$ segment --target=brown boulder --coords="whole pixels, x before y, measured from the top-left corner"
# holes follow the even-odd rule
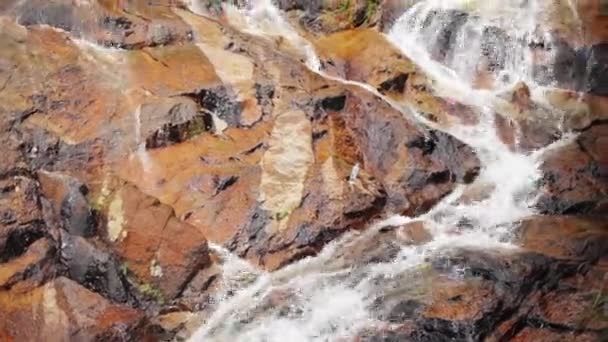
[[[608,223],[603,218],[560,216],[539,216],[524,220],[518,229],[519,241],[522,247],[549,256],[560,259],[596,261],[608,256]]]
[[[11,14],[18,18],[20,24],[28,26],[45,24],[55,28],[70,32],[73,36],[89,40],[107,46],[129,49],[136,49],[144,47],[182,43],[190,41],[192,37],[190,27],[171,12],[171,6],[177,6],[178,2],[167,0],[152,6],[141,1],[124,1],[104,0],[75,3],[69,0],[63,0],[47,1],[36,0],[18,4],[12,8]]]
[[[156,199],[146,195],[132,185],[127,184],[117,190],[108,197],[108,204],[105,210],[107,217],[105,236],[113,251],[122,258],[125,271],[133,276],[139,290],[143,295],[161,302],[172,299],[179,295],[185,286],[194,276],[198,270],[208,266],[210,261],[205,237],[194,227],[178,220],[169,206],[162,204]]]
[[[544,174],[542,181],[542,195],[538,202],[538,207],[542,212],[557,214],[581,214],[590,213],[605,214],[608,203],[608,160],[606,156],[606,136],[608,136],[608,125],[599,123],[593,125],[581,133],[574,142],[555,151],[551,151],[545,159],[541,167]]]
[[[432,240],[433,238],[431,234],[425,226],[424,221],[416,221],[418,222],[413,222],[399,228],[397,232],[398,238],[402,240],[406,244],[415,245],[419,245],[424,244]]]
[[[102,297],[85,289],[69,279],[60,277],[36,289],[26,292],[6,291],[0,293],[0,337],[12,341],[35,341],[52,339],[56,341],[91,340],[127,340],[142,319],[142,313],[134,309],[127,307],[110,303]]]

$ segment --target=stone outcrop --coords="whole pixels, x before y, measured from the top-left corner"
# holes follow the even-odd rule
[[[430,260],[431,268],[407,276],[410,283],[420,278],[431,287],[418,284],[413,294],[407,282],[396,283],[389,293],[403,293],[402,297],[387,294],[377,299],[378,317],[387,325],[364,330],[360,336],[360,341],[393,340],[424,341],[461,340],[469,339],[495,341],[513,340],[520,341],[544,341],[567,340],[596,341],[606,337],[606,324],[603,301],[604,291],[607,228],[605,220],[587,217],[556,216],[552,217],[533,217],[524,221],[518,229],[521,250],[510,252],[484,252],[477,250],[462,250]],[[367,253],[354,258],[366,257]],[[378,241],[368,240],[372,245]]]
[[[57,340],[166,340],[185,338],[218,306],[212,300],[224,290],[228,299],[234,290],[225,287],[224,261],[218,250],[243,258],[261,272],[277,272],[298,260],[319,254],[327,244],[344,236],[344,249],[326,264],[333,269],[351,268],[359,278],[367,277],[362,267],[394,260],[404,246],[421,246],[434,240],[432,228],[419,221],[369,232],[375,221],[396,213],[411,216],[423,215],[460,185],[472,183],[482,167],[472,148],[441,130],[457,123],[477,124],[480,115],[474,108],[434,89],[435,81],[380,34],[414,1],[278,1],[285,16],[311,43],[320,58],[322,75],[307,68],[298,40],[243,33],[216,1],[201,2],[209,17],[193,14],[182,1],[52,0],[0,2],[0,144],[4,147],[0,170],[0,340],[32,341],[55,335]],[[425,260],[415,277],[401,274],[391,279],[374,279],[390,288],[369,308],[379,323],[361,333],[360,340],[508,340],[603,339],[607,328],[598,311],[604,295],[598,280],[605,271],[606,227],[602,219],[607,209],[605,96],[603,31],[593,27],[585,41],[559,46],[564,74],[559,85],[586,91],[583,106],[574,91],[556,90],[546,96],[552,106],[566,109],[562,126],[581,133],[573,143],[550,153],[543,164],[542,195],[537,205],[541,213],[581,215],[536,217],[524,221],[518,231],[522,249],[507,254],[463,249]],[[556,126],[545,123],[559,116],[545,104],[534,103],[525,83],[498,97],[496,120],[503,140],[514,150],[529,151],[546,146],[561,136]],[[492,70],[502,68],[511,37],[496,28],[484,33],[484,57]],[[432,56],[445,59],[454,42],[453,32],[471,14],[458,11],[435,14],[451,17]],[[280,289],[263,299],[259,311],[286,306],[291,291]],[[464,201],[476,201],[488,190],[480,187],[466,192]],[[580,58],[586,60],[586,80],[575,79],[581,75]],[[325,74],[366,85],[341,82]],[[567,314],[559,306],[572,307]]]
[[[605,214],[607,208],[608,188],[606,144],[608,133],[608,125],[599,122],[586,129],[571,143],[554,151],[550,151],[542,166],[544,172],[542,183],[543,193],[538,203],[539,209],[545,213],[558,214],[584,214],[588,213]]]
[[[142,320],[143,314],[137,310],[122,305],[112,304],[99,295],[84,288],[73,281],[63,277],[59,277],[40,287],[27,292],[21,292],[13,291],[0,293],[0,300],[2,307],[0,314],[0,337],[9,340],[31,341],[51,338],[57,341],[86,340],[125,340],[130,338]]]
[[[140,293],[162,303],[180,295],[186,285],[200,269],[207,267],[210,263],[206,238],[196,228],[178,220],[169,206],[161,204],[157,199],[147,196],[132,185],[126,185],[107,195],[107,208],[103,210],[106,218],[105,231],[101,232],[110,247],[122,261],[120,271],[130,278]]]

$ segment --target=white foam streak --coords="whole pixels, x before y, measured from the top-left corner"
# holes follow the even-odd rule
[[[144,172],[150,172],[152,163],[150,158],[146,149],[146,141],[142,140],[141,127],[141,106],[138,106],[133,113],[134,126],[135,140],[136,150],[136,154],[143,168]]]

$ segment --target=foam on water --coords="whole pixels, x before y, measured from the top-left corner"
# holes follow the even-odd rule
[[[413,218],[396,215],[374,224],[362,233],[350,233],[326,246],[319,255],[302,260],[272,273],[246,270],[255,279],[245,284],[236,280],[245,262],[223,251],[226,260],[232,258],[235,267],[228,261],[223,263],[225,281],[231,283],[230,289],[241,286],[234,296],[226,296],[215,312],[192,337],[192,341],[331,341],[353,338],[361,328],[377,324],[372,308],[375,299],[389,289],[390,280],[404,277],[415,285],[416,275],[432,257],[459,247],[501,249],[517,248],[509,242],[513,224],[534,213],[538,181],[541,176],[538,168],[545,154],[569,141],[569,136],[541,150],[526,154],[512,152],[496,135],[494,121],[498,91],[476,90],[472,85],[475,62],[481,53],[479,44],[475,42],[469,50],[456,46],[452,59],[442,64],[430,57],[431,46],[422,42],[432,42],[434,31],[423,27],[432,10],[478,5],[484,19],[467,22],[458,34],[457,45],[463,45],[473,34],[478,36],[486,23],[494,20],[493,13],[501,9],[486,2],[422,0],[399,18],[387,38],[434,80],[438,91],[479,109],[480,121],[476,126],[455,125],[447,128],[442,128],[427,120],[406,104],[399,103],[378,93],[375,88],[367,84],[338,78],[323,73],[312,45],[298,34],[281,15],[280,11],[269,0],[251,1],[247,8],[241,10],[231,7],[231,19],[246,23],[244,31],[257,35],[286,37],[306,58],[306,65],[313,71],[331,80],[362,88],[379,97],[408,117],[416,119],[419,123],[451,134],[474,148],[482,164],[480,174],[473,184],[459,187],[423,216]],[[393,262],[357,265],[341,259],[341,252],[363,241],[374,239],[382,227],[403,225],[415,220],[424,220],[433,235],[433,240],[420,246],[404,246]],[[531,75],[531,62],[526,51],[514,51],[511,66],[506,67],[509,78],[528,81],[535,96],[542,96]],[[525,15],[527,20],[516,36],[529,38],[536,27],[535,0],[522,7],[511,1],[512,15]],[[471,187],[484,187],[488,189],[485,198],[471,202],[462,201],[461,196]],[[267,303],[272,296],[282,296],[277,306]],[[466,228],[454,233],[453,228],[464,223]]]
[[[137,107],[133,113],[135,140],[136,150],[135,154],[139,160],[145,173],[150,172],[152,163],[146,149],[146,142],[142,139],[141,128],[141,106],[137,106]]]

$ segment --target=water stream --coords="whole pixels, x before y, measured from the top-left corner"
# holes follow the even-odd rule
[[[569,141],[571,134],[543,149],[526,154],[514,152],[497,137],[494,123],[495,103],[500,89],[522,79],[534,90],[538,87],[531,70],[531,56],[526,43],[505,54],[503,67],[496,71],[496,78],[505,81],[494,90],[477,90],[473,85],[478,62],[483,54],[481,39],[489,23],[500,25],[519,39],[530,42],[538,38],[537,21],[538,9],[536,1],[508,1],[509,7],[481,5],[473,11],[479,15],[468,17],[458,30],[455,46],[441,63],[433,57],[434,44],[438,40],[437,34],[452,18],[433,16],[432,12],[449,6],[460,11],[467,1],[421,1],[401,16],[386,37],[434,80],[439,90],[462,102],[473,105],[478,109],[481,121],[475,126],[458,125],[439,127],[417,114],[413,108],[383,96],[368,84],[333,77],[322,72],[313,46],[293,29],[270,0],[252,1],[246,9],[229,8],[241,15],[239,25],[251,35],[282,35],[301,49],[311,70],[331,80],[360,87],[381,98],[406,116],[412,117],[421,124],[446,131],[474,148],[483,166],[480,175],[473,184],[459,187],[427,213],[417,218],[396,215],[374,225],[362,233],[348,234],[326,246],[320,254],[271,273],[256,270],[218,246],[213,246],[224,258],[223,280],[234,296],[227,296],[227,289],[218,294],[219,306],[199,330],[191,337],[191,341],[330,341],[350,340],[363,328],[381,324],[373,304],[378,297],[393,290],[395,281],[406,279],[412,289],[422,285],[424,268],[430,257],[458,247],[502,249],[518,248],[510,242],[513,225],[523,218],[532,214],[537,194],[537,182],[541,176],[538,166],[546,152]],[[354,265],[341,259],[344,251],[366,239],[374,239],[383,227],[405,224],[414,220],[423,220],[435,238],[422,246],[404,246],[395,260],[385,263]],[[488,188],[485,199],[469,202],[460,201],[461,195],[470,187]],[[275,306],[269,298],[280,296],[282,305]],[[466,228],[454,234],[454,228],[467,221]],[[497,10],[501,15],[500,21],[496,16]]]

